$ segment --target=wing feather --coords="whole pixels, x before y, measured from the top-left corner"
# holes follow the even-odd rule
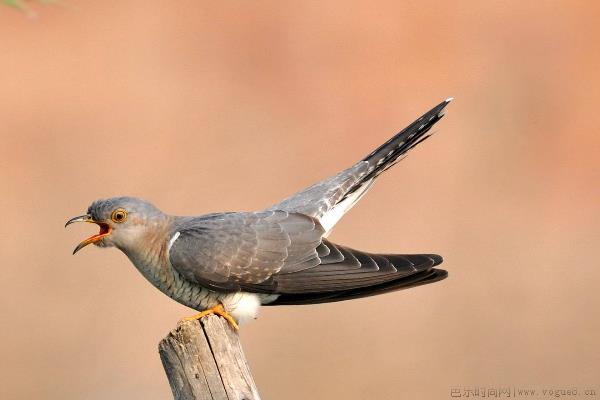
[[[237,290],[264,282],[277,273],[296,272],[319,264],[318,249],[324,230],[314,218],[302,214],[276,210],[253,213],[229,213],[218,216],[188,218],[184,218],[174,225],[179,235],[170,248],[169,257],[172,266],[187,279],[214,289],[227,290]]]
[[[277,294],[295,294],[343,291],[379,285],[425,271],[440,263],[441,257],[434,255],[392,255],[372,254],[337,245],[323,238],[324,230],[314,218],[301,214],[277,210],[257,213],[230,213],[218,219],[191,218],[185,220],[177,226],[179,235],[172,245],[169,254],[171,265],[187,279],[216,290],[233,291],[242,290],[250,292]]]

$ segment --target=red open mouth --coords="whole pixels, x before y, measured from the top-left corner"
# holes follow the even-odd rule
[[[88,241],[95,242],[100,240],[105,236],[106,236],[111,233],[112,228],[107,223],[99,222],[95,222],[100,228],[100,230],[98,234],[94,235],[87,239],[85,240]]]
[[[83,241],[77,246],[73,252],[73,254],[80,250],[84,247],[88,245],[93,243],[97,243],[107,236],[111,233],[112,229],[110,225],[104,222],[96,221],[89,215],[81,215],[83,216],[76,217],[68,221],[65,226],[75,222],[86,222],[93,223],[97,224],[100,228],[99,233],[92,236],[88,238]]]

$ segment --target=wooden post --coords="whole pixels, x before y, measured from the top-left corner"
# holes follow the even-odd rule
[[[173,393],[175,400],[261,400],[240,343],[238,334],[229,326],[227,321],[215,315],[204,316],[200,321],[189,321],[181,323],[162,340],[159,345],[159,353]]]

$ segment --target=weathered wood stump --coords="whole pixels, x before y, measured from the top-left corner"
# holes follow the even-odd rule
[[[215,315],[204,316],[200,321],[190,321],[181,323],[162,340],[159,345],[159,353],[173,393],[175,400],[261,400],[240,343],[238,334],[228,324],[224,319]]]

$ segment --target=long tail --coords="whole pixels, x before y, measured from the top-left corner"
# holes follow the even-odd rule
[[[368,172],[348,190],[344,197],[344,199],[356,191],[373,182],[376,177],[405,157],[409,151],[425,140],[432,134],[431,129],[444,115],[444,109],[454,98],[448,98],[433,108],[372,152],[361,161],[365,161],[369,163]]]
[[[281,202],[272,206],[268,210],[283,210],[302,213],[316,218],[325,229],[327,235],[344,214],[354,206],[373,184],[377,176],[403,158],[413,148],[431,135],[430,128],[443,117],[444,108],[451,102],[451,98],[440,103],[375,150],[363,159],[352,166],[287,198]]]

